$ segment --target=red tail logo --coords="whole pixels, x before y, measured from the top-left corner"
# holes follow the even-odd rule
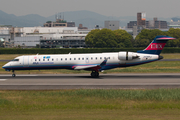
[[[163,50],[164,47],[166,43],[152,43],[145,49],[148,50]]]

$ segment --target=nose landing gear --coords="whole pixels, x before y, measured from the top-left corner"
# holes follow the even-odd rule
[[[91,76],[91,77],[96,78],[100,77],[99,76],[99,72],[95,71],[92,71]]]
[[[15,70],[12,70],[13,74],[12,73],[12,77],[16,77],[16,75],[14,71]]]

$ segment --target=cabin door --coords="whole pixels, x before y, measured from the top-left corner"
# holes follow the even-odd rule
[[[24,56],[23,61],[23,66],[25,67],[29,67],[29,56]]]

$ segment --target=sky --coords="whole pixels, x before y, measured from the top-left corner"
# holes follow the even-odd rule
[[[42,16],[47,17],[53,15],[57,13],[69,11],[73,11],[86,10],[98,13],[103,15],[110,16],[114,16],[118,17],[123,16],[136,16],[138,11],[139,12],[146,12],[146,15],[148,18],[153,17],[162,17],[166,18],[171,17],[180,16],[180,0],[0,0],[0,10],[1,10],[9,14],[13,14],[17,16],[20,16],[30,14],[38,14]]]

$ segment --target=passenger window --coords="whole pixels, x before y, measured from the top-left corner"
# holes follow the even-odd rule
[[[37,61],[37,59],[34,60]]]
[[[39,60],[40,62],[40,59]]]
[[[45,59],[42,60],[45,61]]]
[[[73,59],[76,60],[76,58]]]
[[[71,61],[71,58],[70,59]]]
[[[48,60],[49,62],[49,59]]]
[[[88,60],[88,58],[85,59]]]
[[[84,60],[84,58],[81,59]]]
[[[64,59],[67,60],[67,58]]]
[[[61,58],[61,62],[63,59],[64,58]]]
[[[80,60],[80,58],[77,59]]]
[[[97,61],[97,56],[96,59]]]
[[[91,57],[91,60],[93,60],[93,57]]]
[[[103,58],[106,59],[106,57]]]
[[[54,59],[51,60],[54,61]]]
[[[102,59],[102,57],[99,58]]]

